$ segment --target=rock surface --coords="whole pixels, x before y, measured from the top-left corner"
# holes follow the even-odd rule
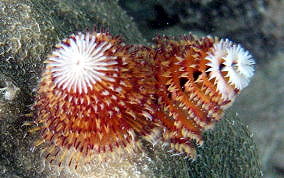
[[[283,14],[284,2],[280,0],[249,0],[251,1],[241,0],[237,1],[233,0],[190,0],[148,0],[146,4],[142,0],[134,1],[125,0],[120,2],[121,4],[135,20],[139,25],[139,29],[145,34],[145,38],[150,39],[154,36],[168,29],[174,29],[181,34],[191,32],[202,32],[206,34],[215,35],[221,37],[225,37],[241,43],[244,47],[250,50],[257,60],[262,62],[266,59],[272,57],[279,49],[283,50],[284,36]]]

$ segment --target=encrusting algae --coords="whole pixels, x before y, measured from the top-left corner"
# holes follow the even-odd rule
[[[46,68],[39,84],[37,98],[34,107],[37,117],[36,122],[39,126],[33,130],[40,130],[41,136],[34,146],[44,145],[42,152],[51,165],[58,165],[58,167],[71,167],[75,170],[93,162],[103,162],[109,160],[118,160],[141,151],[141,141],[145,140],[155,144],[163,144],[192,159],[196,158],[196,145],[203,145],[202,133],[206,130],[214,126],[215,122],[221,119],[224,109],[229,107],[243,88],[247,86],[254,71],[254,61],[249,53],[240,46],[228,40],[221,40],[209,37],[198,39],[190,35],[177,39],[162,37],[156,37],[154,47],[126,45],[119,37],[114,37],[107,32],[87,32],[73,35],[56,45],[55,49],[46,61]]]

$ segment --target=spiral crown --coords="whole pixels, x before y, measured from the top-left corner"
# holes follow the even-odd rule
[[[210,79],[214,79],[218,89],[224,99],[231,99],[233,96],[232,87],[236,89],[241,90],[249,84],[250,80],[254,73],[254,66],[255,62],[251,55],[238,44],[235,44],[227,39],[223,40],[223,39],[216,43],[215,43],[212,50],[207,54],[209,55],[205,58],[209,61],[206,65],[210,68],[206,71],[210,72]]]
[[[224,110],[232,104],[240,91],[247,86],[254,72],[254,61],[251,55],[240,46],[226,39],[221,41],[216,38],[208,37],[197,39],[190,35],[177,40],[164,37],[156,37],[156,46],[150,47],[144,46],[126,45],[118,36],[114,37],[108,33],[92,32],[83,34],[73,35],[61,42],[47,60],[47,66],[39,86],[38,93],[34,107],[37,111],[36,130],[41,130],[41,137],[34,145],[38,146],[44,144],[43,154],[50,163],[82,169],[87,164],[91,164],[94,160],[98,161],[125,158],[140,151],[145,140],[154,143],[161,142],[164,146],[168,146],[172,149],[193,159],[197,157],[196,147],[203,144],[203,132],[213,127],[215,123],[222,118]]]

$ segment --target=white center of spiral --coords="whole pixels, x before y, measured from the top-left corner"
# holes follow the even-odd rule
[[[60,43],[58,48],[53,52],[51,57],[49,57],[49,61],[48,65],[52,67],[51,70],[55,79],[54,81],[57,86],[63,89],[67,89],[69,93],[72,89],[72,92],[81,94],[82,93],[87,93],[89,89],[92,90],[95,83],[100,81],[109,79],[106,75],[106,71],[112,71],[115,69],[111,66],[117,64],[115,56],[106,56],[105,53],[107,51],[112,47],[112,44],[108,42],[102,42],[98,43],[96,40],[96,36],[88,33],[86,35],[79,33],[79,34],[70,38],[67,44],[65,43]],[[95,34],[100,36],[100,33]]]

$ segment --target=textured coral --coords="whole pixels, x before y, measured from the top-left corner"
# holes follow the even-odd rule
[[[1,0],[1,21],[3,24],[0,34],[1,39],[0,70],[13,80],[16,86],[20,88],[21,94],[14,99],[12,104],[1,104],[1,111],[3,111],[1,123],[0,148],[1,153],[0,160],[1,177],[39,177],[54,176],[54,169],[50,169],[42,164],[42,159],[37,151],[31,153],[30,148],[37,136],[33,134],[26,134],[30,127],[21,125],[28,119],[25,118],[30,111],[29,106],[32,105],[34,93],[31,92],[35,87],[40,76],[45,58],[55,43],[71,32],[79,31],[84,31],[86,27],[92,27],[95,23],[104,22],[116,34],[120,33],[129,41],[143,41],[141,33],[137,29],[128,16],[121,10],[116,1],[97,1],[94,3],[91,1],[58,1],[54,0],[50,1],[30,1],[26,0],[16,1],[11,1]],[[88,170],[88,172],[98,176],[120,175],[145,176],[149,177],[158,176],[178,177],[185,176],[196,177],[210,175],[223,176],[224,174],[234,176],[243,176],[258,177],[260,173],[258,159],[256,155],[256,149],[252,140],[249,136],[247,129],[233,118],[229,116],[230,122],[222,121],[217,127],[214,132],[205,135],[205,140],[209,140],[200,153],[202,157],[200,161],[189,163],[181,157],[175,157],[170,154],[166,154],[163,148],[159,149],[150,145],[144,148],[144,155],[137,154],[138,157],[132,155],[132,160],[117,162],[110,164],[99,164]],[[25,56],[25,53],[20,52],[20,55],[9,53],[5,50],[16,46],[8,42],[20,31],[20,36],[17,41],[21,42],[20,44],[33,39],[33,36],[40,35],[35,48],[31,47],[34,43],[28,43],[22,46],[20,51],[28,51],[27,57],[22,60],[19,56]],[[40,31],[36,31],[31,30],[31,35],[26,35],[27,30],[36,23]],[[21,23],[17,28],[17,30],[11,31],[8,24]],[[24,10],[25,18],[30,20],[22,23],[23,19],[15,17],[14,14],[22,15]],[[62,176],[71,176],[68,171],[63,170]],[[14,9],[14,13],[9,12],[10,9]],[[224,158],[226,160],[224,165],[223,163]],[[20,30],[27,27],[26,30]],[[220,153],[219,150],[225,150]]]
[[[240,118],[244,118],[243,123],[249,126],[250,129],[254,136],[254,139],[258,148],[259,154],[261,157],[262,170],[265,177],[283,177],[283,158],[282,156],[284,152],[284,118],[283,120],[284,112],[283,108],[284,106],[284,75],[283,71],[284,63],[284,52],[278,54],[276,58],[271,58],[269,62],[259,68],[261,69],[256,74],[250,86],[243,93],[243,97],[239,98],[232,107],[232,110],[238,111],[238,115]],[[253,117],[254,119],[249,119]]]

